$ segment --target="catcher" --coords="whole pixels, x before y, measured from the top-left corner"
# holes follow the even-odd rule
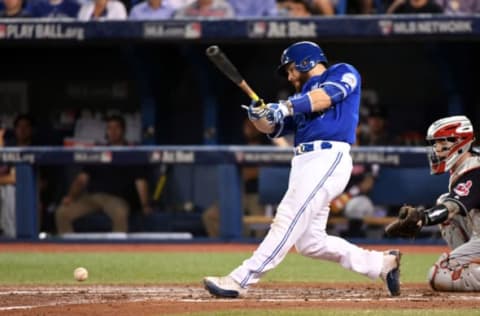
[[[441,233],[451,250],[449,254],[442,254],[438,260],[430,269],[428,275],[429,282],[432,289],[439,291],[480,291],[480,158],[479,154],[472,149],[472,145],[475,139],[472,124],[466,116],[452,116],[435,121],[429,128],[426,139],[432,146],[429,153],[429,161],[432,174],[439,174],[450,171],[449,191],[438,198],[434,207],[426,209],[405,205],[400,209],[399,218],[386,228],[386,235],[404,237],[414,237],[420,231],[423,226],[440,225]]]

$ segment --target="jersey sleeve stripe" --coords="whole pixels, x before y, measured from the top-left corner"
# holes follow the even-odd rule
[[[320,86],[323,87],[327,85],[331,85],[339,89],[343,94],[344,99],[347,95],[347,90],[340,84],[335,82],[327,81],[329,82],[325,82]]]

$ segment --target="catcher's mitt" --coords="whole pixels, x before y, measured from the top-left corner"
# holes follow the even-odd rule
[[[419,208],[408,205],[405,205],[400,208],[399,212],[398,219],[391,223],[386,227],[385,231],[388,236],[397,237],[405,237],[412,238],[416,236],[421,229],[423,224],[424,214],[423,208]]]

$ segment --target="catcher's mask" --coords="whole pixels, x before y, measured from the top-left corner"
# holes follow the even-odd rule
[[[470,149],[474,140],[475,141],[473,127],[469,119],[465,116],[452,116],[450,117],[440,119],[431,124],[428,129],[426,139],[430,146],[428,156],[431,170],[431,174],[440,174],[449,171],[461,157],[467,153]]]

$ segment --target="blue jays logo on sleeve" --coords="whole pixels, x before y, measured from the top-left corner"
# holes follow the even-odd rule
[[[452,190],[459,196],[468,196],[470,192],[470,188],[471,188],[473,183],[471,182],[473,181],[469,180],[465,183],[461,183],[457,184],[455,188]]]
[[[354,90],[357,85],[357,80],[354,74],[352,73],[346,73],[342,76],[341,81],[341,82],[347,85],[350,90]]]

